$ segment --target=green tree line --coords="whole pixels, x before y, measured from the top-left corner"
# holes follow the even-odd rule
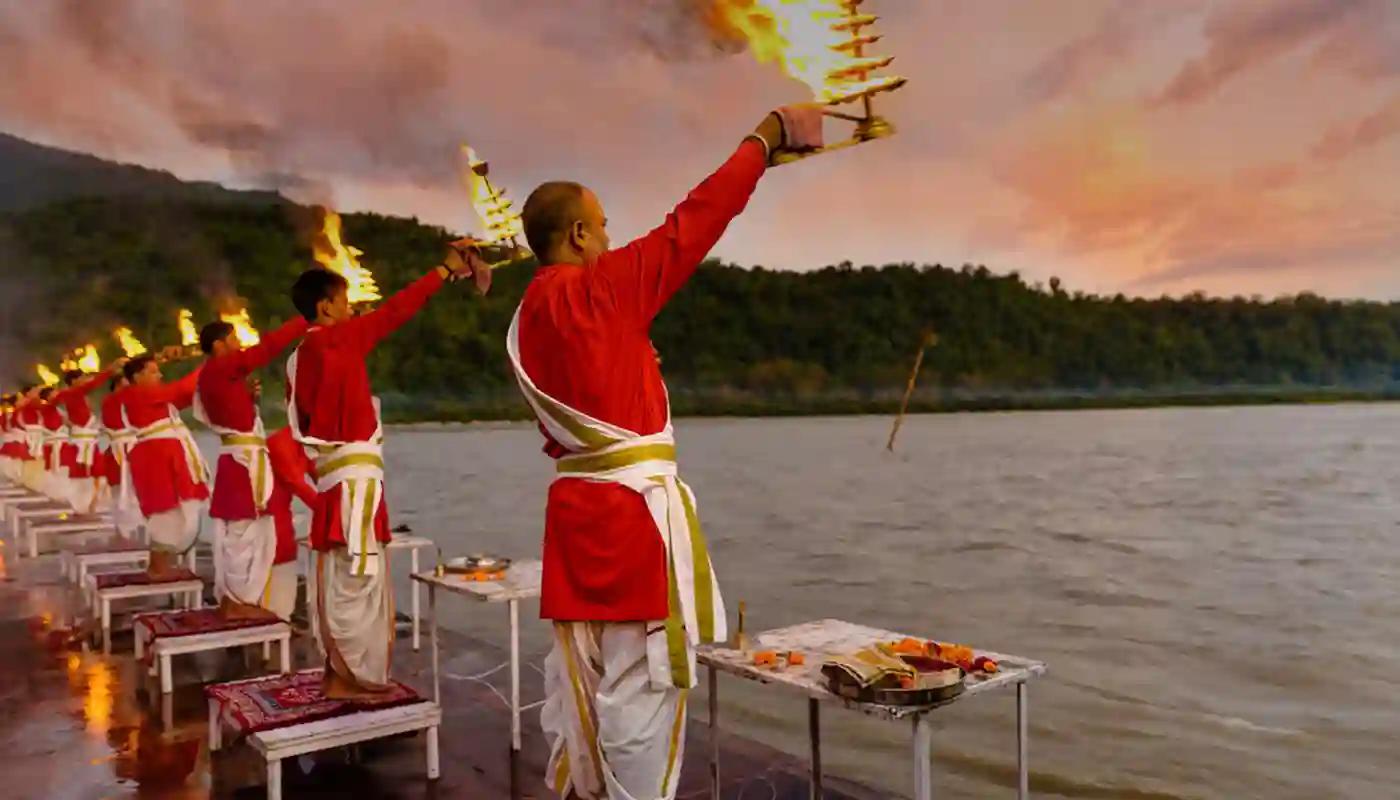
[[[1035,404],[1034,397],[1056,404],[1166,397],[1219,398],[1388,394],[1400,387],[1400,303],[1330,300],[1308,294],[1274,299],[1205,297],[1147,299],[1068,292],[1055,279],[1046,287],[979,266],[839,265],[798,273],[708,262],[659,318],[653,333],[679,411],[690,413],[883,410],[898,400],[923,331],[936,330],[939,339],[924,361],[916,407]],[[7,386],[28,379],[35,360],[54,365],[65,348],[97,341],[105,359],[116,355],[111,328],[125,323],[150,346],[176,342],[176,309],[190,307],[202,323],[230,305],[247,303],[256,324],[265,331],[293,314],[286,288],[310,261],[311,211],[297,205],[85,198],[0,216],[0,287],[8,297],[0,306]],[[498,271],[492,295],[484,300],[453,297],[452,287],[372,356],[371,375],[398,419],[515,416],[523,413],[503,351],[505,327],[536,265],[524,261]],[[403,286],[437,262],[452,231],[373,213],[344,216],[344,235],[387,292]]]

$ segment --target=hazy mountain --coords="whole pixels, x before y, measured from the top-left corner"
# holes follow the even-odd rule
[[[139,166],[112,162],[89,155],[37,144],[0,132],[0,212],[28,209],[58,200],[83,196],[128,196],[250,203],[273,203],[282,200],[275,193],[234,191],[210,182],[185,182],[166,172]]]

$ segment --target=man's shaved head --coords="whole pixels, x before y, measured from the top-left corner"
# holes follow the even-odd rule
[[[523,208],[522,219],[524,232],[529,248],[544,262],[552,260],[553,252],[569,226],[583,217],[583,201],[585,189],[581,184],[569,181],[551,181],[541,185],[530,194]]]

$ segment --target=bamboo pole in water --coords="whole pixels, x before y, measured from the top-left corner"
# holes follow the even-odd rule
[[[909,402],[916,385],[917,378],[926,350],[937,343],[937,336],[931,329],[924,332],[913,366],[911,370],[898,414],[894,421],[887,445],[887,451],[893,452],[896,438],[906,413]]]

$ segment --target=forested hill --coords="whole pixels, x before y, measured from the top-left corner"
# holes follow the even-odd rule
[[[678,405],[686,412],[885,409],[898,397],[923,330],[936,329],[940,340],[923,362],[921,408],[952,398],[1120,395],[1126,392],[1207,395],[1250,387],[1293,391],[1342,386],[1386,394],[1400,384],[1400,303],[1332,302],[1310,295],[1268,301],[1198,297],[1152,300],[1091,296],[1038,286],[980,267],[840,265],[805,273],[776,272],[709,263],[661,315],[653,333]],[[176,308],[191,306],[200,322],[209,319],[219,303],[236,294],[250,302],[254,320],[264,330],[292,314],[286,287],[310,261],[305,210],[294,206],[125,197],[69,200],[0,216],[0,360],[7,387],[30,376],[35,359],[53,364],[63,349],[92,339],[115,356],[109,332],[120,321],[149,344],[174,343]],[[520,264],[497,272],[495,292],[483,302],[450,288],[373,356],[372,373],[390,408],[403,416],[486,416],[520,411],[502,347],[506,326],[534,265]],[[387,290],[400,287],[436,263],[450,232],[403,219],[356,213],[345,217],[345,240],[365,251],[364,260]]]

